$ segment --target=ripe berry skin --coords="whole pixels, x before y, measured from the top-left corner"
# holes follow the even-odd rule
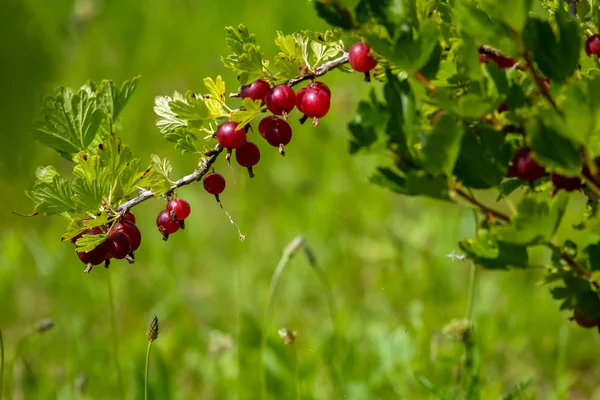
[[[228,121],[221,124],[218,128],[216,134],[217,140],[220,145],[224,148],[229,149],[233,149],[238,148],[244,144],[246,140],[246,132],[244,128],[237,130],[239,123],[231,121]]]
[[[302,88],[297,92],[296,97],[296,107],[300,112],[304,114],[304,109],[303,111],[302,104],[303,98],[306,93],[308,89],[307,87],[303,88]],[[264,119],[260,121],[264,121]]]
[[[169,214],[166,210],[162,210],[159,214],[156,221],[157,227],[158,229],[163,235],[164,240],[167,240],[168,235],[172,234],[178,231],[180,227],[179,222],[174,220]]]
[[[513,158],[513,165],[516,170],[515,172],[517,177],[522,180],[529,181],[534,181],[544,176],[545,174],[545,169],[541,166],[532,158],[531,153],[531,149],[527,148],[522,148],[518,150]]]
[[[139,247],[141,243],[141,233],[135,224],[128,221],[120,220],[115,226],[109,233],[110,236],[116,232],[123,232],[129,237],[131,245],[131,252],[136,251]]]
[[[123,221],[127,221],[132,223],[135,224],[136,220],[135,216],[134,215],[131,211],[127,211],[123,216],[121,219]]]
[[[110,256],[115,259],[122,259],[129,255],[131,251],[131,242],[129,236],[120,231],[109,236],[107,240],[108,246],[108,252]]]
[[[175,198],[168,201],[166,209],[173,218],[178,221],[182,221],[186,219],[190,214],[191,208],[188,202],[179,198]]]
[[[307,117],[312,118],[321,118],[325,116],[328,112],[330,108],[330,95],[324,90],[317,87],[309,87],[305,93],[302,98],[302,111]]]
[[[217,196],[224,191],[226,186],[226,182],[223,176],[217,172],[213,172],[206,175],[203,180],[203,185],[205,190],[209,193]]]
[[[322,82],[318,81],[312,81],[308,86],[308,88],[318,88],[325,91],[329,96],[331,96],[331,92],[328,86]]]
[[[570,178],[552,172],[551,176],[551,180],[554,186],[558,190],[563,189],[568,192],[578,190],[581,186],[581,180],[577,177]]]
[[[348,55],[349,62],[352,68],[356,71],[365,73],[370,71],[376,67],[377,61],[369,54],[371,49],[366,43],[362,42],[356,42],[351,48]]]
[[[506,104],[502,103],[498,108],[498,110],[497,108],[498,113],[502,113],[508,111],[509,109],[509,108]]]
[[[587,39],[585,45],[585,50],[587,55],[591,57],[593,55],[597,55],[595,56],[600,57],[600,34],[594,34]]]
[[[253,142],[247,141],[244,145],[236,150],[236,160],[238,164],[244,167],[247,167],[249,172],[250,177],[254,177],[252,167],[258,163],[260,159],[260,153],[259,149]]]
[[[265,102],[270,112],[276,115],[285,115],[294,109],[296,102],[296,95],[292,88],[284,84],[280,84],[275,86],[269,91],[265,97]]]
[[[279,147],[281,155],[284,155],[284,147],[291,141],[292,135],[292,130],[289,124],[283,119],[275,117],[267,117],[263,119],[259,125],[259,131],[260,129],[260,125],[264,123],[263,127],[264,131],[263,137],[267,140],[269,144],[275,147]]]
[[[591,328],[599,325],[600,323],[600,318],[595,318],[591,319],[580,311],[576,309],[575,308],[573,315],[573,320],[580,326],[584,328]]]
[[[253,100],[262,100],[264,104],[264,99],[266,95],[270,90],[270,86],[268,82],[258,79],[260,80],[255,81],[248,85],[242,85],[240,92],[242,99],[249,98]]]

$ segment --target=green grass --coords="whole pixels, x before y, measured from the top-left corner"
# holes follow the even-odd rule
[[[473,213],[456,205],[417,198],[399,197],[367,181],[380,155],[349,156],[346,127],[360,98],[372,87],[363,83],[361,76],[332,73],[323,79],[333,89],[332,110],[317,128],[293,124],[294,136],[285,157],[261,143],[263,157],[251,181],[243,168],[229,168],[222,158],[216,166],[229,182],[220,199],[247,239],[242,242],[228,217],[198,184],[179,191],[194,207],[186,229],[163,242],[153,223],[164,203],[151,200],[134,209],[144,236],[134,265],[116,261],[109,270],[97,267],[87,276],[70,245],[59,242],[66,222],[60,218],[21,218],[9,212],[30,213],[32,206],[25,194],[37,165],[53,164],[62,172],[70,167],[56,155],[32,141],[26,131],[43,96],[56,84],[79,85],[88,79],[111,78],[118,82],[141,73],[141,85],[122,117],[122,134],[137,156],[147,160],[152,153],[172,159],[177,177],[194,169],[195,158],[178,156],[154,126],[153,96],[189,89],[202,90],[202,78],[222,74],[232,91],[236,88],[235,78],[222,67],[219,56],[226,53],[223,26],[245,23],[271,56],[275,30],[325,29],[307,1],[232,1],[225,6],[191,0],[101,1],[90,0],[45,2],[9,0],[0,4],[0,39],[5,47],[0,67],[1,113],[0,177],[4,206],[0,218],[0,321],[7,361],[4,376],[4,398],[120,399],[119,370],[127,399],[144,399],[146,324],[156,313],[162,333],[153,345],[147,396],[151,399],[272,399],[418,399],[432,396],[415,374],[446,390],[458,389],[464,346],[443,336],[442,328],[454,318],[464,318],[467,308],[472,312],[481,367],[482,399],[498,398],[531,377],[532,382],[526,392],[543,399],[592,398],[600,396],[597,384],[599,334],[572,326],[546,290],[535,285],[542,272],[540,268],[506,273],[479,270],[469,306],[470,264],[446,256],[457,248],[458,239],[473,233]],[[278,281],[265,330],[261,329],[269,299],[271,278],[286,246],[300,234],[306,239],[330,287],[336,313],[331,318],[326,290],[304,257],[290,258]],[[298,332],[294,345],[285,345],[277,332],[282,327]],[[35,322],[50,316],[55,328],[41,334],[34,330]],[[112,285],[115,328],[106,281],[109,272]],[[550,255],[542,253],[535,263],[539,265]],[[121,367],[115,365],[115,347]]]

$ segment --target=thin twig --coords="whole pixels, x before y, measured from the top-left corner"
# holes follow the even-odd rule
[[[483,211],[487,214],[492,216],[504,222],[510,222],[510,217],[498,211],[492,209],[484,204],[480,202],[474,197],[458,188],[454,188],[452,191],[470,203]]]
[[[573,18],[577,18],[577,14],[576,3],[579,1],[575,0],[567,0],[568,3],[570,16]]]
[[[205,158],[197,169],[192,173],[183,177],[175,182],[174,183],[171,190],[193,183],[193,182],[201,180],[203,176],[207,174],[210,169],[223,149],[217,144],[209,156]],[[151,198],[155,197],[154,193],[145,189],[141,189],[141,194],[134,198],[120,205],[116,210],[118,213],[123,214],[133,207]]]
[[[585,267],[576,262],[571,256],[554,243],[548,243],[545,245],[558,255],[581,277],[589,281],[596,289],[600,289],[600,284],[596,281],[594,279],[590,271]]]
[[[532,61],[528,51],[524,51],[524,58],[528,66],[528,70],[530,71],[535,83],[542,94],[548,101],[557,113],[562,117],[565,114],[558,107],[554,99],[550,93],[543,79],[535,68]]]

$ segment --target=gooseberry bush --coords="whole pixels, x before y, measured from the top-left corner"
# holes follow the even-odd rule
[[[234,71],[239,81],[226,85],[220,75],[204,78],[204,88],[155,97],[156,130],[182,154],[198,156],[197,170],[179,179],[172,178],[171,162],[153,154],[148,162],[138,159],[119,136],[117,120],[140,82],[138,76],[119,86],[110,81],[89,82],[77,90],[62,87],[45,100],[33,137],[73,163],[72,178],[63,177],[53,166],[39,167],[29,196],[35,204],[34,215],[61,215],[69,221],[62,240],[71,241],[87,273],[96,265],[108,266],[111,259],[134,261],[134,253],[143,240],[131,209],[150,198],[166,203],[156,218],[157,230],[165,239],[185,227],[184,221],[194,216],[181,188],[202,180],[205,191],[220,201],[226,194],[226,180],[216,171],[228,162],[248,169],[249,179],[260,172],[261,151],[292,152],[294,134],[288,121],[293,118],[313,123],[302,125],[303,135],[318,134],[320,120],[326,118],[336,93],[320,80],[327,73],[345,73],[348,80],[359,79],[372,89],[349,120],[349,153],[386,153],[390,161],[373,171],[372,182],[404,196],[423,196],[472,208],[479,214],[473,236],[458,243],[465,255],[479,267],[495,270],[523,269],[542,263],[546,265],[542,284],[547,286],[561,309],[573,310],[573,320],[583,327],[600,329],[600,73],[600,20],[598,7],[587,1],[573,2],[550,0],[422,0],[412,1],[344,0],[313,2],[317,12],[333,29],[323,32],[275,33],[276,55],[266,55],[245,25],[224,29],[231,53],[221,58],[225,68]]]

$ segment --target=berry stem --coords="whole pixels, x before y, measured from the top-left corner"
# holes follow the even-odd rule
[[[533,79],[542,95],[546,98],[555,111],[562,117],[564,117],[564,113],[558,107],[554,99],[550,93],[547,87],[544,83],[543,79],[535,68],[531,59],[529,52],[525,51],[523,56],[527,64],[529,70]]]

